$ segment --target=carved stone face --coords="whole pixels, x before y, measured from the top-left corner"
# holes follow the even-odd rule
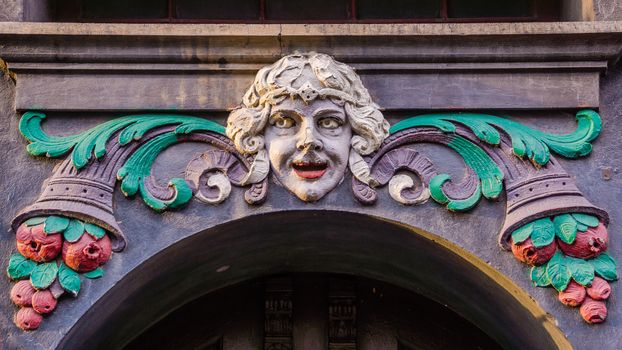
[[[308,104],[299,98],[287,98],[272,107],[265,133],[266,146],[270,160],[271,167],[277,179],[289,190],[304,201],[317,201],[338,185],[343,178],[348,162],[352,134],[352,130],[343,107],[336,104],[329,99],[316,99]]]

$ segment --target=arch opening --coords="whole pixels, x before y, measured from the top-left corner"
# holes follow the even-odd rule
[[[243,282],[276,274],[309,272],[352,275],[384,282],[421,295],[445,306],[482,330],[504,348],[570,348],[568,341],[543,310],[521,289],[508,278],[465,250],[437,236],[393,221],[364,214],[323,210],[307,210],[271,213],[249,216],[213,227],[177,242],[145,261],[125,276],[95,303],[76,323],[58,347],[70,348],[72,344],[83,344],[89,348],[118,348],[125,345],[159,320],[189,302],[209,293]]]
[[[498,350],[503,349],[482,331],[447,308],[420,295],[389,284],[356,276],[312,273],[293,273],[276,275],[245,282],[210,293],[189,302],[157,322],[131,342],[124,350],[155,349],[189,349],[220,350],[289,348],[314,350],[327,349],[396,350],[435,349],[457,349]]]

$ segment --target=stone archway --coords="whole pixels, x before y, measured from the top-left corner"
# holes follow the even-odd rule
[[[303,210],[254,215],[216,226],[177,242],[142,263],[121,279],[90,308],[75,324],[59,345],[61,349],[81,344],[89,348],[112,348],[121,347],[158,320],[186,303],[210,292],[245,281],[276,273],[301,272],[341,273],[379,280],[417,293],[445,305],[481,329],[506,348],[571,348],[563,334],[528,295],[506,277],[467,251],[435,235],[387,219],[348,212],[317,210]]]

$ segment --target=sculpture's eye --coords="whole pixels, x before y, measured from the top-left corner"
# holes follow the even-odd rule
[[[294,127],[296,123],[292,118],[284,116],[280,116],[274,121],[274,126],[278,128],[286,129]]]
[[[323,118],[318,121],[318,125],[320,128],[327,129],[335,129],[341,126],[342,125],[341,121],[335,118],[329,117],[325,117],[327,118]]]

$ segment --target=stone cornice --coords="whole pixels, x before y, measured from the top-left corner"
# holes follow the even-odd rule
[[[607,33],[622,33],[622,21],[611,21],[609,22],[549,22],[535,23],[531,22],[519,23],[445,23],[431,24],[427,23],[379,24],[235,24],[130,24],[108,23],[54,23],[8,22],[0,23],[0,35],[20,35],[113,36],[148,36],[171,37],[204,36],[273,36],[277,35],[288,36],[428,36],[531,35],[546,34],[571,35]]]
[[[355,67],[379,104],[389,110],[504,109],[538,109],[599,108],[599,75],[618,59],[622,46],[622,22],[493,23],[477,24],[213,24],[9,23],[0,23],[0,56],[18,77],[16,108],[46,110],[92,110],[107,111],[159,109],[222,111],[235,106],[258,68],[285,54],[297,51],[315,51],[327,53]],[[208,88],[218,86],[218,92]]]

